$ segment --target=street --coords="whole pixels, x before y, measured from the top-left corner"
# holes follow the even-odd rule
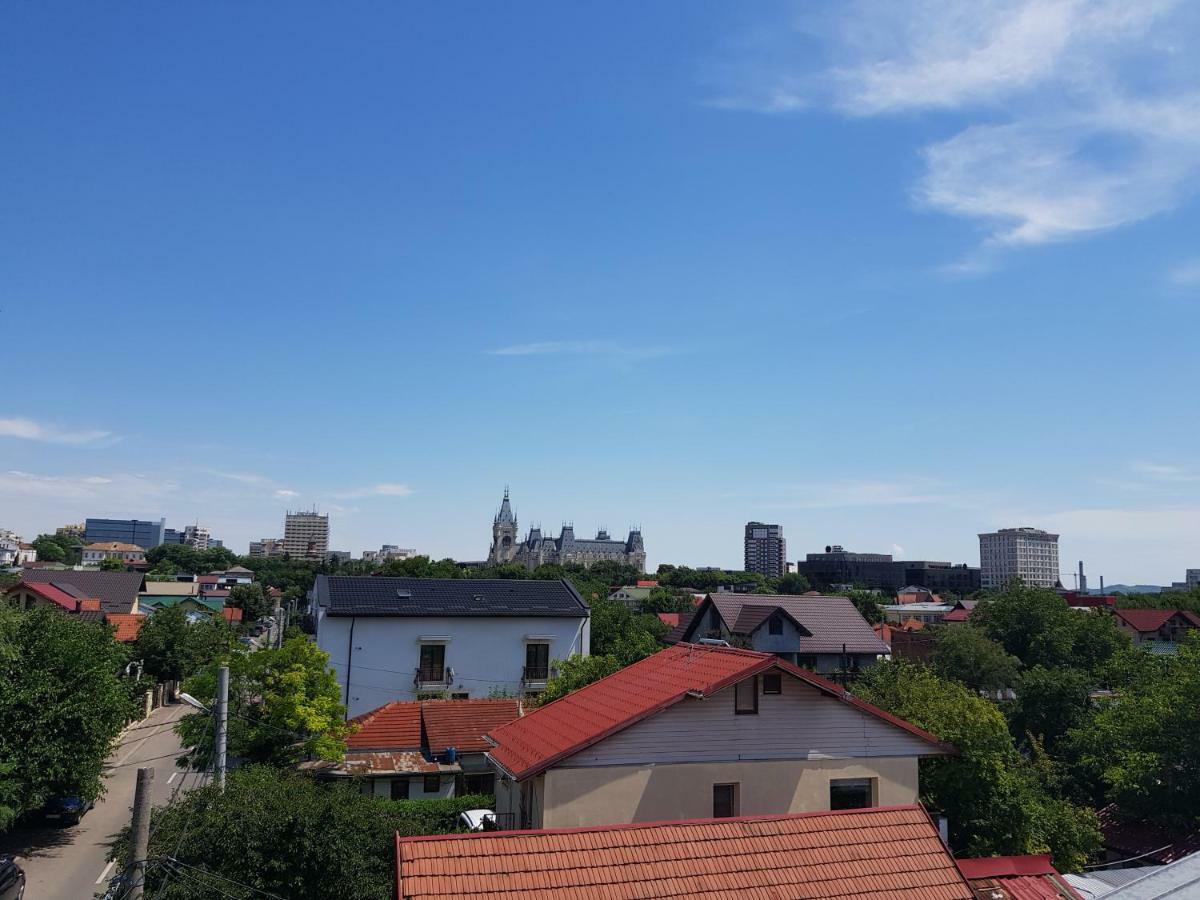
[[[191,790],[204,776],[176,768],[175,760],[183,750],[171,726],[191,708],[178,704],[158,708],[148,719],[129,728],[107,762],[105,780],[107,793],[76,827],[22,826],[0,837],[0,851],[17,856],[27,875],[26,900],[86,900],[102,889],[112,875],[113,865],[105,860],[111,843],[122,828],[130,823],[137,769],[142,766],[153,766],[155,773],[152,796],[155,807],[165,804],[184,778],[183,790]]]

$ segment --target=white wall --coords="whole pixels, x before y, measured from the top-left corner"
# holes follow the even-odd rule
[[[449,798],[454,796],[455,777],[451,774],[441,776],[439,790],[435,792],[425,793],[423,776],[408,776],[409,784],[408,799],[412,800]],[[368,779],[363,782],[363,792],[385,799],[391,799],[391,783],[394,778],[401,778],[405,776],[388,776]]]
[[[588,655],[590,643],[589,618],[546,617],[396,617],[331,617],[321,608],[317,628],[317,645],[329,655],[351,717],[396,700],[414,700],[418,696],[413,676],[419,664],[421,638],[451,638],[446,644],[445,664],[455,674],[449,692],[467,694],[472,698],[486,698],[494,690],[519,696],[527,637],[546,636],[552,661],[574,655]],[[351,664],[351,680],[347,701],[346,676],[348,659]],[[353,622],[353,650],[351,654],[351,626]]]

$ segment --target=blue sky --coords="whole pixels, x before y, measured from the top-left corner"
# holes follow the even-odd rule
[[[1064,569],[1079,558],[1109,581],[1170,582],[1200,563],[1197,324],[1200,317],[1200,66],[1193,53],[1200,17],[1184,3],[1051,2],[606,3],[6,5],[0,17],[0,316],[9,389],[0,403],[0,525],[30,534],[90,515],[165,515],[175,526],[199,519],[235,548],[280,531],[284,509],[315,505],[332,513],[333,545],[357,552],[387,542],[466,559],[483,555],[503,485],[510,484],[522,525],[644,528],[650,562],[737,565],[746,519],[783,522],[792,558],[834,542],[856,549],[978,563],[977,531],[1025,523],[1060,531]]]

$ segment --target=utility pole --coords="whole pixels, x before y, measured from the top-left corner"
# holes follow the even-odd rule
[[[275,635],[274,646],[279,649],[282,645],[283,639],[283,612],[281,606],[276,605],[273,610],[273,615],[275,623]]]
[[[131,900],[142,900],[146,873],[146,863],[149,852],[149,835],[151,811],[151,797],[154,773],[153,767],[138,768],[134,801],[132,827],[132,860],[131,884],[127,897]]]
[[[229,666],[221,666],[218,670],[217,695],[214,713],[216,717],[215,730],[215,744],[214,767],[216,784],[222,792],[225,786],[227,730],[228,701],[229,687]]]

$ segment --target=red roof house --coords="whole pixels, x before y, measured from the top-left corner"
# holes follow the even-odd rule
[[[111,613],[106,615],[105,620],[114,630],[114,637],[118,642],[130,643],[136,640],[147,616],[140,614],[121,614]]]
[[[740,817],[549,830],[396,837],[396,900],[426,900],[455,897],[537,900],[657,900],[661,898],[844,898],[891,897],[912,900],[974,900],[975,895],[955,865],[927,814],[918,805],[886,808],[760,817]]]
[[[1186,610],[1168,609],[1116,609],[1113,614],[1115,623],[1118,628],[1130,635],[1135,643],[1158,642],[1177,642],[1189,631],[1200,627],[1200,615]]]
[[[5,592],[6,597],[19,608],[25,609],[40,605],[51,605],[69,613],[78,613],[84,611],[100,611],[101,603],[99,598],[90,596],[69,584],[56,584],[23,580]]]
[[[1029,855],[1025,856],[1007,856],[957,860],[958,867],[976,892],[977,896],[989,900],[1084,900],[1051,864],[1049,855]]]
[[[765,652],[679,643],[489,732],[490,759],[503,776],[496,810],[521,827],[552,827],[712,815],[715,809],[758,815],[827,809],[839,801],[881,806],[917,800],[917,758],[956,752],[934,736],[851,695],[839,685]],[[694,779],[704,782],[710,775],[730,778],[698,791]],[[714,764],[710,771],[690,765],[701,762]],[[676,784],[675,777],[693,780],[690,785]]]
[[[231,624],[243,621],[243,609],[236,607],[229,607],[227,606],[222,608],[221,613],[223,619]]]

